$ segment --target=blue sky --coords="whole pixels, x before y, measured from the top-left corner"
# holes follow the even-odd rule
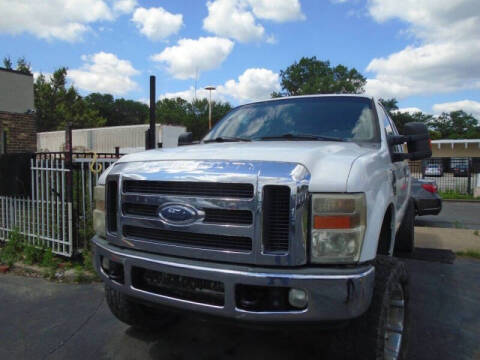
[[[278,72],[303,56],[311,56],[356,68],[369,79],[365,90],[372,95],[398,98],[401,109],[417,108],[432,114],[461,108],[480,117],[480,8],[476,0],[368,0],[165,0],[161,1],[111,0],[0,0],[0,56],[25,57],[30,61],[35,72],[50,73],[61,65],[69,68],[69,80],[84,94],[96,91],[112,93],[116,96],[138,100],[148,98],[148,76],[157,75],[157,95],[192,97],[196,72],[198,76],[198,88],[212,84],[218,87],[214,97],[237,104],[264,98],[279,86]],[[197,96],[203,96],[204,92],[198,89]]]

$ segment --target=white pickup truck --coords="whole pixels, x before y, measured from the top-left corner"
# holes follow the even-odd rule
[[[427,129],[422,123],[410,123],[405,126],[406,134],[400,135],[379,101],[367,96],[341,95],[316,95],[275,99],[239,106],[226,115],[199,144],[191,144],[191,134],[181,135],[179,148],[154,150],[124,156],[103,174],[96,189],[96,209],[94,213],[96,236],[92,239],[96,269],[105,283],[107,301],[114,315],[124,322],[134,326],[159,326],[172,318],[173,312],[186,311],[255,323],[293,324],[306,323],[348,325],[344,340],[358,359],[399,359],[405,357],[408,302],[407,274],[404,264],[393,257],[397,252],[412,252],[414,244],[414,209],[410,194],[410,176],[408,161],[432,156]]]

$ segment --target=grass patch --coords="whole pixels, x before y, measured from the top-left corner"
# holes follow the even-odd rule
[[[444,199],[464,200],[479,200],[480,202],[480,197],[474,197],[474,196],[470,194],[466,194],[455,191],[449,190],[451,191],[439,191],[438,194]]]
[[[23,236],[17,230],[10,232],[7,242],[0,249],[0,264],[5,264],[11,267],[17,262],[22,262],[27,265],[35,265],[40,266],[43,276],[49,279],[61,279],[63,272],[73,267],[75,275],[75,280],[79,282],[84,282],[99,279],[96,275],[93,264],[91,252],[85,251],[82,256],[72,261],[67,260],[53,253],[52,249],[43,246],[39,247],[26,242]]]
[[[480,234],[478,230],[476,230],[472,233],[476,236],[480,236]]]
[[[480,260],[480,251],[476,250],[468,250],[464,251],[460,251],[455,253],[459,256],[468,257]]]

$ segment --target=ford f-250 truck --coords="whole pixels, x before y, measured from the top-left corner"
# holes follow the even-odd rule
[[[354,349],[356,358],[375,359],[400,359],[405,353],[408,301],[407,274],[404,264],[393,257],[398,252],[412,251],[414,244],[414,207],[410,195],[410,176],[408,161],[432,156],[427,129],[422,123],[406,123],[404,136],[400,134],[379,100],[365,96],[339,95],[317,95],[275,99],[239,106],[226,115],[199,144],[191,144],[191,134],[181,135],[179,148],[153,150],[124,156],[103,174],[95,191],[96,201],[94,220],[96,235],[93,239],[95,266],[105,284],[107,302],[113,314],[125,323],[136,326],[157,326],[171,319],[172,310],[189,311],[254,323],[348,323],[349,334],[357,334],[344,339]]]

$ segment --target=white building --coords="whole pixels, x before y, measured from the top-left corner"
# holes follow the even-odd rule
[[[118,146],[122,154],[141,151],[145,150],[145,132],[150,128],[148,124],[84,129],[72,130],[73,151],[86,152],[93,151],[99,153],[113,153]],[[65,131],[53,131],[37,133],[37,151],[42,152],[55,152],[64,151],[65,143]],[[168,148],[177,146],[179,135],[185,132],[186,128],[182,126],[177,126],[156,124],[156,143],[162,143],[162,147]]]

